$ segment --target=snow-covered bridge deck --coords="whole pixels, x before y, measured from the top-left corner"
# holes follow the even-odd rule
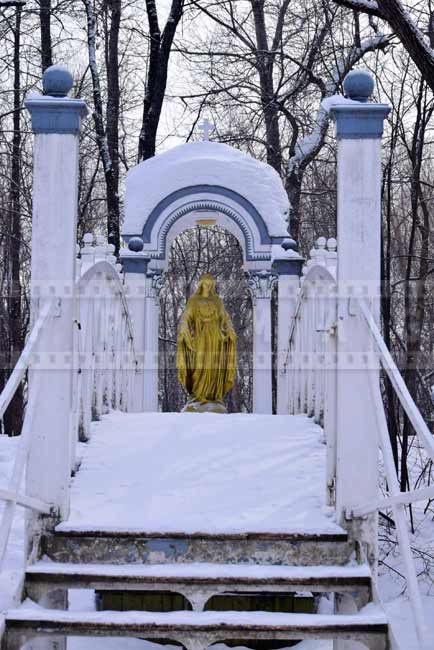
[[[324,503],[325,487],[325,447],[321,442],[321,429],[304,416],[229,415],[161,413],[131,414],[112,412],[95,425],[92,440],[81,447],[82,465],[72,484],[70,519],[59,526],[60,530],[80,530],[229,533],[258,532],[336,533],[342,531],[327,515]]]

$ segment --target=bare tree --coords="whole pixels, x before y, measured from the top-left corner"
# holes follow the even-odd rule
[[[418,2],[416,7],[411,7],[425,23],[424,27],[419,24],[415,18],[400,0],[334,0],[337,4],[381,19],[387,22],[392,30],[396,34],[418,68],[422,76],[434,92],[434,53],[432,48],[434,44],[434,12],[430,0],[421,8]]]
[[[159,23],[156,0],[145,0],[149,26],[149,55],[148,70],[143,105],[142,124],[139,137],[138,156],[138,161],[145,160],[155,155],[157,131],[166,90],[169,60],[177,27],[183,14],[184,6],[184,0],[172,0],[169,15],[162,33]]]
[[[317,3],[310,0],[294,3],[285,1],[255,0],[240,4],[234,0],[206,1],[192,0],[194,6],[204,15],[215,23],[215,30],[204,43],[199,36],[181,44],[180,49],[186,59],[197,65],[197,84],[201,91],[181,98],[198,112],[211,108],[219,125],[219,139],[247,149],[254,156],[266,159],[282,178],[290,199],[289,228],[292,236],[298,241],[301,231],[301,193],[306,170],[324,146],[329,124],[327,112],[318,107],[323,99],[336,93],[349,70],[370,53],[387,49],[389,38],[367,24],[362,31],[357,17],[342,17],[342,12],[325,2]]]
[[[10,217],[9,248],[10,281],[9,312],[10,359],[12,367],[21,353],[23,342],[21,269],[21,130],[21,64],[20,54],[22,6],[17,5],[13,33],[13,74],[14,78],[13,101],[13,124],[10,185]],[[16,435],[21,431],[24,401],[23,396],[23,387],[21,383],[7,412],[7,427],[10,432]]]
[[[92,81],[94,110],[93,115],[97,145],[103,167],[106,186],[107,224],[108,241],[114,245],[117,254],[120,246],[120,222],[119,186],[118,143],[119,98],[119,85],[118,46],[121,6],[120,0],[109,0],[105,8],[108,12],[110,22],[106,55],[106,61],[108,85],[108,97],[106,111],[106,124],[103,109],[103,97],[101,85],[101,77],[97,60],[96,34],[97,22],[92,0],[83,0],[87,18],[87,34],[89,61]]]

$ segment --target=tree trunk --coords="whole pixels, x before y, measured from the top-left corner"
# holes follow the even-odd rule
[[[421,205],[422,194],[421,175],[426,127],[433,110],[427,112],[426,89],[425,82],[421,80],[416,106],[417,111],[410,155],[410,160],[413,166],[410,187],[412,218],[411,230],[408,249],[408,257],[405,281],[405,328],[407,351],[404,378],[410,393],[417,403],[417,380],[418,358],[421,347],[422,329],[425,315],[426,281],[428,270],[428,233],[422,228],[421,246],[420,251],[416,251],[417,236],[419,228],[419,212]],[[401,491],[409,490],[408,458],[409,438],[412,428],[407,416],[404,415],[401,456]],[[429,229],[429,217],[425,216],[424,225]]]
[[[267,37],[264,9],[264,0],[251,0],[252,11],[254,19],[257,49],[255,53],[261,91],[261,102],[264,120],[266,135],[266,143],[267,161],[281,176],[282,172],[282,155],[278,116],[279,118],[279,110],[274,91],[273,75],[274,61],[275,57],[274,52],[270,52]]]
[[[150,49],[148,67],[148,74],[143,103],[142,125],[139,137],[138,156],[138,162],[149,159],[155,155],[157,133],[167,82],[168,65],[172,46],[176,30],[183,13],[184,0],[172,0],[171,8],[166,25],[162,34],[159,27],[156,0],[146,0],[146,5],[149,25],[150,39]]]
[[[110,154],[106,130],[104,124],[103,105],[100,78],[96,57],[96,20],[91,0],[83,0],[87,17],[87,34],[89,58],[89,65],[92,79],[94,108],[93,115],[98,151],[103,164],[106,189],[107,221],[108,241],[115,246],[115,254],[118,254],[120,245],[119,234],[119,225],[120,215],[117,177],[113,170],[113,162]],[[114,27],[116,27],[116,21],[121,18],[116,16],[114,20]],[[115,49],[113,44],[117,61],[117,41]],[[113,0],[116,4],[118,0]],[[116,101],[119,102],[119,96]]]
[[[13,59],[14,73],[14,101],[11,173],[10,188],[10,225],[9,248],[10,277],[9,316],[10,356],[11,367],[14,366],[21,352],[23,340],[22,331],[22,306],[21,269],[21,216],[20,193],[21,161],[21,127],[20,112],[21,108],[20,61],[21,21],[22,7],[17,5],[14,33],[14,55]],[[8,409],[5,416],[5,430],[10,435],[18,435],[21,431],[24,405],[22,384],[20,384]]]
[[[41,54],[41,58],[42,72],[52,65],[52,50],[51,27],[51,0],[39,0],[40,12]]]
[[[110,189],[107,193],[107,219],[108,241],[115,245],[116,254],[118,253],[120,244],[120,213],[119,190],[119,116],[120,100],[119,77],[119,58],[118,51],[121,14],[121,0],[107,0],[107,5],[110,18],[110,24],[107,47],[107,94],[106,127],[107,144],[111,162]]]

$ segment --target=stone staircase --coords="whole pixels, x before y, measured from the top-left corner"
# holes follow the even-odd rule
[[[372,603],[371,576],[368,566],[354,564],[351,560],[354,549],[345,534],[217,534],[148,533],[131,530],[122,533],[100,530],[69,530],[63,529],[43,537],[40,552],[44,560],[28,567],[25,586],[27,599],[20,608],[7,612],[3,650],[20,650],[28,640],[43,637],[60,640],[68,636],[104,636],[135,637],[179,643],[189,650],[202,650],[217,642],[240,642],[257,647],[258,642],[281,642],[282,646],[306,639],[356,640],[372,650],[388,649],[388,627],[384,613]],[[285,594],[298,592],[333,593],[353,604],[349,614],[296,614],[283,612],[229,611],[202,611],[211,597],[226,594]],[[192,606],[192,611],[157,612],[141,611],[64,611],[67,589],[117,590],[121,591],[172,592],[183,595]]]

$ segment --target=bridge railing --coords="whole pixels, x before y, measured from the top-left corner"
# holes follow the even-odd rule
[[[362,383],[368,384],[368,392],[353,396],[353,400],[368,398],[364,408],[374,414],[375,436],[366,436],[365,445],[375,444],[382,457],[388,496],[346,507],[341,523],[348,526],[354,539],[362,545],[363,539],[357,538],[357,532],[361,527],[355,523],[377,515],[378,511],[388,508],[392,511],[419,643],[421,648],[431,648],[411,546],[405,506],[415,502],[434,498],[434,485],[402,493],[398,482],[379,380],[379,366],[388,376],[400,403],[414,429],[421,447],[434,463],[434,438],[410,393],[384,341],[375,317],[376,309],[373,300],[356,295],[338,298],[336,241],[319,238],[303,271],[285,368],[290,375],[289,413],[308,415],[323,426],[327,447],[327,487],[328,505],[336,505],[336,487],[345,492],[345,478],[342,474],[342,461],[353,467],[353,473],[362,487],[363,477],[358,473],[357,460],[354,456],[343,458],[346,454],[341,438],[337,435],[339,425],[348,441],[352,435],[351,405],[345,410],[338,387],[352,374],[360,374]],[[353,341],[353,360],[363,359],[367,366],[348,365],[346,355],[341,353],[339,344],[346,332],[341,333],[338,326],[339,304],[344,305],[345,312],[357,323],[360,334],[360,341]]]
[[[408,592],[412,607],[415,626],[421,649],[427,650],[432,648],[432,638],[426,622],[414,559],[412,554],[410,538],[405,506],[421,501],[434,498],[434,485],[401,493],[397,476],[384,406],[378,381],[373,373],[367,373],[369,377],[371,395],[376,417],[378,441],[382,456],[387,488],[390,495],[355,507],[348,515],[352,517],[365,517],[384,509],[391,509],[395,523],[398,543],[403,563]],[[434,463],[434,438],[410,393],[401,374],[388,349],[366,299],[359,298],[357,318],[362,321],[371,338],[376,355],[382,368],[389,378],[401,406],[412,425],[420,446]]]
[[[32,509],[37,512],[48,515],[51,511],[51,505],[39,499],[22,494],[22,484],[31,440],[33,415],[37,404],[38,386],[34,386],[32,393],[29,397],[18,447],[7,489],[0,489],[0,501],[4,501],[4,507],[0,525],[0,572],[1,572],[6,553],[12,525],[17,505]],[[55,300],[53,299],[46,302],[41,309],[29,335],[25,346],[0,396],[0,418],[3,416],[20,384],[24,379],[27,372],[31,373],[31,362],[38,349],[38,345],[43,331],[52,326],[54,320]]]
[[[61,368],[73,374],[73,396],[70,417],[70,469],[74,470],[76,462],[76,448],[78,439],[87,440],[91,434],[91,422],[112,409],[131,410],[135,393],[133,388],[138,366],[134,346],[133,329],[120,268],[113,254],[113,248],[98,237],[94,247],[92,235],[86,235],[84,246],[77,261],[77,275],[73,296],[75,320],[73,358],[67,368]],[[47,354],[43,347],[43,339],[56,337],[56,330],[61,324],[58,319],[59,299],[54,297],[40,304],[39,310],[23,351],[0,396],[0,418],[4,413],[13,398],[15,392],[27,373],[29,380],[28,400],[21,434],[8,488],[0,490],[0,501],[5,501],[0,526],[0,572],[5,557],[16,507],[21,506],[40,514],[58,519],[57,509],[48,501],[26,493],[24,478],[31,448],[35,441],[35,417],[44,386],[44,372],[59,371],[58,367],[47,367]]]
[[[92,235],[85,235],[80,261],[80,276],[76,285],[76,312],[75,349],[76,381],[74,393],[74,409],[76,417],[76,426],[81,440],[88,440],[91,434],[91,422],[112,409],[127,411],[131,410],[134,397],[133,384],[138,365],[134,342],[133,329],[121,273],[121,266],[117,264],[113,252],[114,247],[105,245],[98,236],[96,246],[92,245]]]
[[[328,449],[327,458],[327,483],[328,505],[334,504],[334,490],[336,471],[336,349],[337,287],[336,282],[337,244],[334,238],[327,239],[320,237],[304,267],[292,326],[290,332],[290,341],[284,369],[290,376],[288,413],[293,414],[306,414],[323,426]]]

